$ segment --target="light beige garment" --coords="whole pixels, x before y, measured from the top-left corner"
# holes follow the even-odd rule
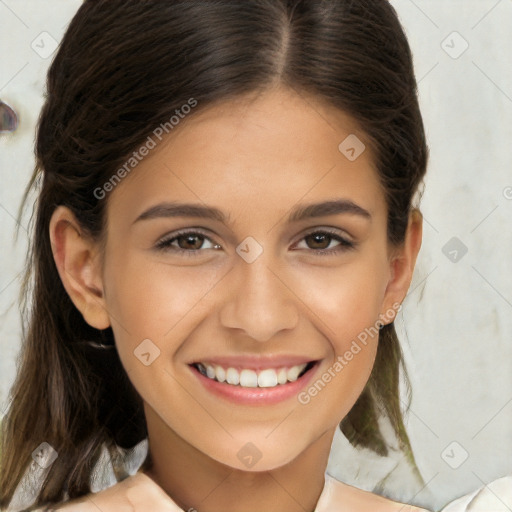
[[[484,486],[478,490],[454,501],[444,507],[441,512],[510,512],[512,509],[512,474]]]
[[[149,476],[142,472],[137,473],[107,489],[70,502],[55,510],[66,512],[138,512],[184,512]],[[360,490],[342,483],[326,474],[324,487],[314,512],[353,512],[357,511],[380,512],[429,512],[422,509],[394,502],[365,491]],[[191,507],[188,512],[196,512]]]

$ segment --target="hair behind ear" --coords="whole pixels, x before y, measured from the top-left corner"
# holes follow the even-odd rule
[[[382,327],[379,334],[379,340],[375,363],[369,380],[360,396],[350,411],[340,424],[340,429],[352,445],[366,447],[383,456],[388,455],[389,450],[378,423],[378,418],[380,411],[384,412],[392,426],[400,447],[413,468],[417,477],[421,479],[403,419],[400,395],[400,373],[402,369],[409,400],[411,395],[408,376],[403,361],[403,355],[393,322]]]

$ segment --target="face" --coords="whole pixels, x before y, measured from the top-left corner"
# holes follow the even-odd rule
[[[255,468],[259,471],[281,466],[295,459],[323,434],[334,429],[351,408],[368,380],[377,349],[376,322],[391,322],[390,312],[403,290],[396,286],[393,253],[387,241],[387,207],[369,146],[355,161],[349,160],[338,147],[352,133],[364,142],[366,138],[354,121],[341,112],[285,90],[274,90],[251,100],[230,102],[200,111],[176,129],[121,182],[108,198],[106,243],[101,262],[102,299],[123,365],[144,402],[148,420],[162,422],[178,437],[215,460],[235,468],[248,469],[240,449],[250,442],[263,457]]]

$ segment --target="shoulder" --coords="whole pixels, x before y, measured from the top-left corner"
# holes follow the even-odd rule
[[[316,512],[338,512],[341,502],[347,510],[353,510],[373,512],[377,510],[380,512],[429,512],[428,510],[390,500],[370,492],[361,490],[338,481],[332,477],[326,475],[325,487],[317,506]]]
[[[141,472],[139,472],[106,489],[66,503],[53,511],[58,512],[98,512],[99,509],[103,512],[136,512],[150,510],[157,510],[160,512],[182,512],[181,510],[157,484],[147,475]]]
[[[471,510],[471,512],[487,512],[491,510],[494,512],[510,512],[512,509],[512,474],[494,481],[467,495],[453,501],[444,507],[441,512],[465,512]]]

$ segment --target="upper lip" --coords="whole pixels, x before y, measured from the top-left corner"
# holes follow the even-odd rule
[[[285,367],[291,367],[316,361],[316,359],[303,356],[289,355],[283,355],[279,356],[223,356],[207,357],[193,361],[191,364],[206,363],[213,366],[217,365],[227,369],[231,367],[255,370],[269,369],[273,368],[277,369]]]

